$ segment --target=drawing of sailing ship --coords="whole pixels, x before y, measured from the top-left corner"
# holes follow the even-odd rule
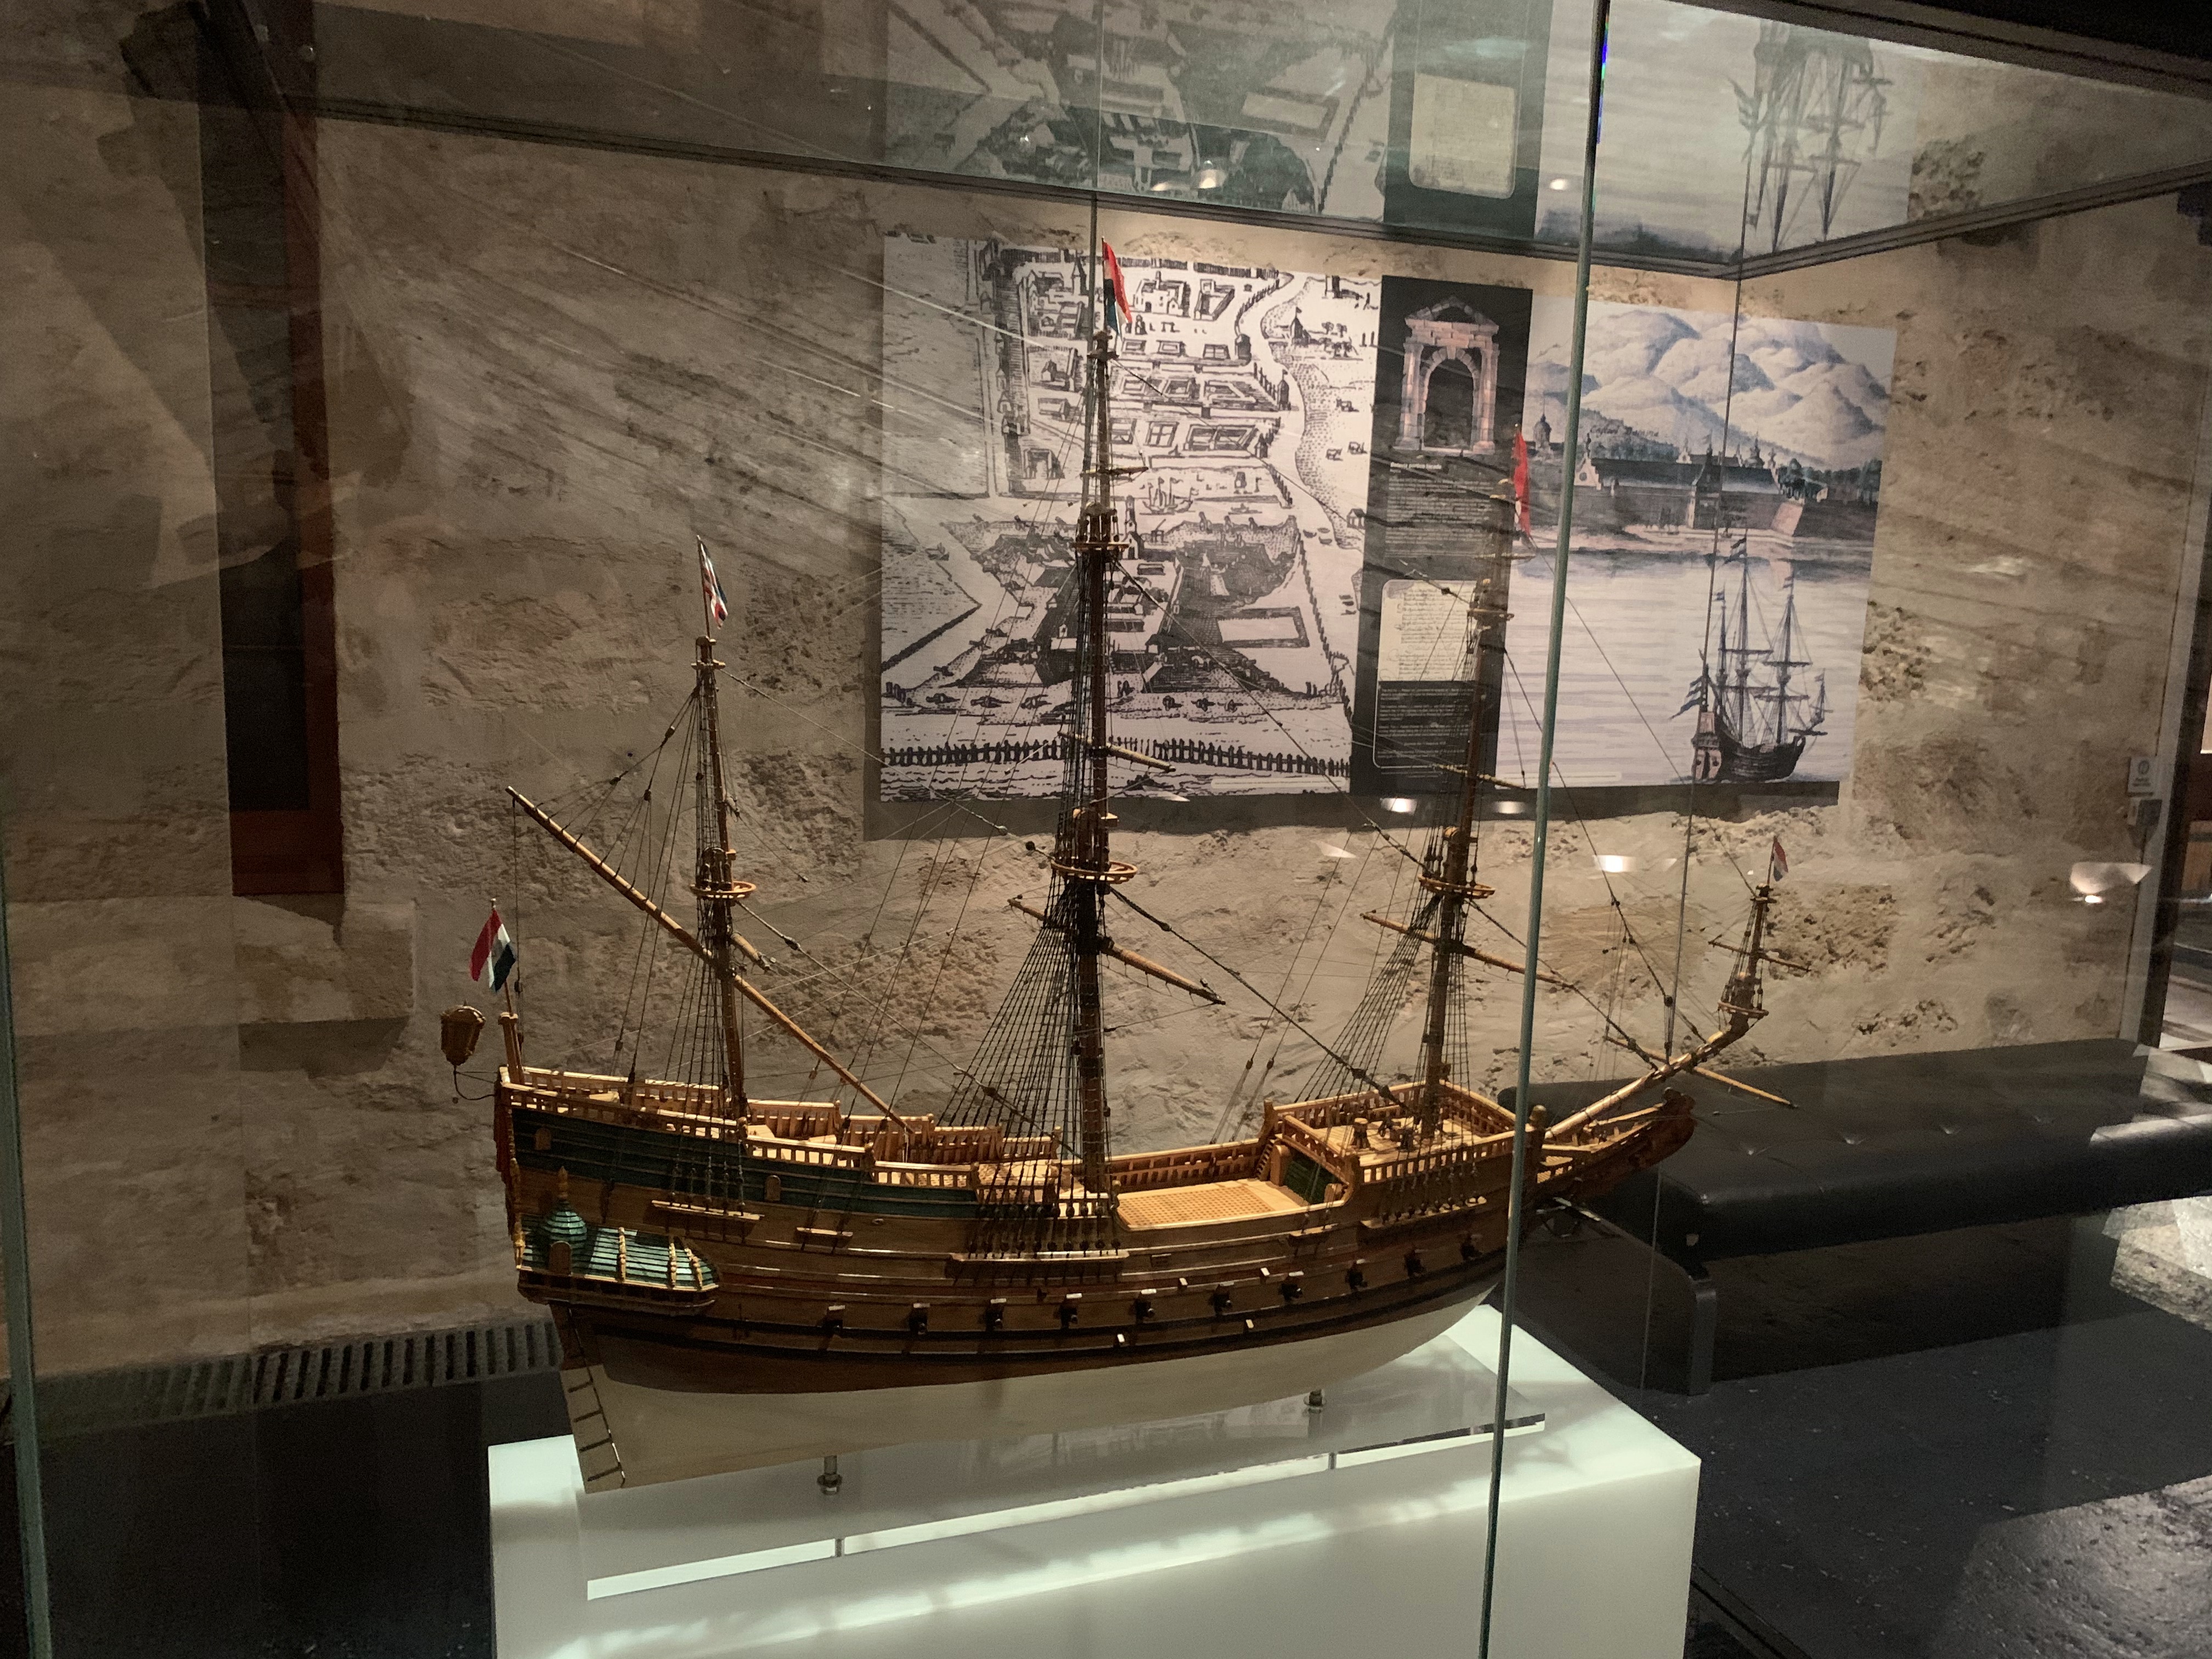
[[[1677,1149],[1692,1133],[1690,1097],[1666,1085],[1740,1040],[1759,1017],[1769,884],[1756,888],[1714,1031],[1671,1054],[1633,1047],[1645,1067],[1632,1082],[1554,1123],[1529,1109],[1522,1202],[1512,1201],[1514,1113],[1468,1085],[1467,975],[1478,964],[1520,969],[1468,943],[1468,921],[1493,890],[1478,878],[1482,700],[1474,692],[1458,798],[1427,836],[1407,906],[1370,917],[1394,939],[1346,1030],[1328,1040],[1221,966],[1328,1056],[1313,1098],[1264,1106],[1253,1133],[1169,1151],[1115,1152],[1103,964],[1109,961],[1212,1003],[1219,993],[1117,942],[1117,924],[1136,916],[1199,948],[1130,894],[1138,871],[1115,854],[1116,779],[1172,768],[1113,740],[1111,616],[1135,553],[1116,495],[1107,396],[1113,337],[1101,327],[1090,344],[1085,479],[1066,624],[1073,681],[1060,813],[1042,904],[1015,903],[1036,930],[1008,994],[947,1104],[931,1113],[901,1109],[771,999],[759,983],[770,960],[739,931],[755,883],[740,873],[726,778],[715,639],[700,638],[688,711],[667,732],[691,828],[691,918],[665,905],[667,883],[586,841],[592,821],[507,792],[523,814],[643,915],[645,935],[690,975],[669,1077],[629,1071],[586,1073],[538,1062],[510,1000],[492,1108],[496,1156],[520,1290],[552,1312],[587,1484],[597,1489],[915,1439],[1035,1431],[1215,1409],[1317,1388],[1384,1363],[1440,1334],[1502,1276],[1510,1221],[1601,1191]],[[1468,585],[1465,678],[1479,688],[1486,655],[1502,649],[1514,506],[1489,501],[1470,529],[1490,574]],[[749,1055],[763,1036],[794,1042],[842,1085],[835,1099],[764,1099],[749,1085]],[[1381,1056],[1393,1018],[1417,994],[1424,1014],[1418,1073],[1385,1081]]]
[[[1723,562],[1735,567],[1735,592],[1730,595],[1723,580],[1712,597],[1717,646],[1704,660],[1680,714],[1697,710],[1691,777],[1700,782],[1772,782],[1791,776],[1809,743],[1823,736],[1827,702],[1825,672],[1815,672],[1810,694],[1799,688],[1798,672],[1814,667],[1796,606],[1794,567],[1779,562],[1780,620],[1764,637],[1753,615],[1747,538],[1738,536]]]

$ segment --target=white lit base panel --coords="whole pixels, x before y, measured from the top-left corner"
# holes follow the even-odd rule
[[[1094,1659],[1356,1659],[1381,1647],[1411,1655],[1472,1653],[1485,1533],[1497,1315],[1480,1308],[1437,1340],[1371,1374],[1333,1386],[1318,1413],[1297,1399],[1191,1419],[1063,1436],[894,1447],[841,1459],[842,1489],[824,1497],[810,1463],[586,1495],[568,1436],[490,1449],[490,1500],[499,1659],[689,1659],[745,1654]],[[1689,1454],[1522,1333],[1515,1340],[1492,1653],[1505,1659],[1680,1659],[1698,1466]]]

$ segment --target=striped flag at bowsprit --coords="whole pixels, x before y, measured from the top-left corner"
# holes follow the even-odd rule
[[[518,959],[515,946],[495,906],[480,931],[470,957],[470,976],[477,983],[496,992],[504,989]]]

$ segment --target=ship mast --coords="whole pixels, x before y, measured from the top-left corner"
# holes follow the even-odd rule
[[[740,1008],[734,961],[736,905],[756,889],[754,884],[736,879],[719,725],[717,674],[721,664],[714,659],[713,638],[699,635],[696,669],[702,739],[696,781],[698,794],[696,818],[697,858],[695,889],[699,906],[699,936],[719,989],[719,1009],[726,1066],[727,1109],[732,1115],[742,1115],[747,1108]]]
[[[1801,723],[1794,720],[1792,704],[1805,700],[1804,694],[1791,692],[1792,670],[1813,665],[1795,604],[1795,566],[1784,563],[1782,581],[1784,604],[1780,628],[1770,658],[1776,674],[1777,742],[1787,741],[1793,734],[1805,735],[1820,724],[1820,712]],[[1799,644],[1805,644],[1809,654],[1801,659],[1793,653]]]
[[[1106,1085],[1100,958],[1113,949],[1103,917],[1109,888],[1134,876],[1134,867],[1111,860],[1110,833],[1115,817],[1109,809],[1109,653],[1107,603],[1110,572],[1124,552],[1112,501],[1109,377],[1113,355],[1107,327],[1095,330],[1088,359],[1087,411],[1096,421],[1086,442],[1090,455],[1073,546],[1081,609],[1079,638],[1085,684],[1081,714],[1088,726],[1079,744],[1074,790],[1057,836],[1053,866],[1066,884],[1076,996],[1075,1044],[1078,1064],[1080,1174],[1084,1188],[1094,1200],[1109,1193]]]
[[[748,1109],[741,1006],[749,1001],[775,1027],[804,1048],[902,1134],[908,1120],[737,969],[738,956],[765,969],[770,961],[735,928],[735,910],[756,889],[755,883],[737,878],[731,834],[731,811],[720,732],[717,674],[723,665],[714,656],[711,634],[698,636],[695,692],[686,707],[694,707],[698,756],[695,774],[696,894],[699,922],[696,933],[542,806],[510,787],[507,793],[518,808],[686,951],[707,964],[718,987],[717,1008],[726,1080],[726,1108],[734,1117]],[[702,566],[711,588],[714,579],[702,544]],[[719,588],[714,588],[712,611],[721,611]],[[678,728],[672,724],[664,744]]]
[[[1786,573],[1783,580],[1784,609],[1776,642],[1778,650],[1769,653],[1775,675],[1776,742],[1786,742],[1790,734],[1790,670],[1797,665],[1791,659],[1791,637],[1796,629],[1794,569]]]
[[[1448,1025],[1455,976],[1466,950],[1463,943],[1468,908],[1495,890],[1474,879],[1474,830],[1481,786],[1482,685],[1493,635],[1507,617],[1496,601],[1498,581],[1494,561],[1485,561],[1492,567],[1477,579],[1469,595],[1465,677],[1468,685],[1468,718],[1455,820],[1443,833],[1442,855],[1419,878],[1423,887],[1438,896],[1422,1044],[1422,1087],[1415,1122],[1423,1139],[1434,1135],[1441,1122],[1448,1066]],[[1510,498],[1492,498],[1486,531],[1498,534],[1501,514],[1510,515],[1514,507]]]
[[[1759,739],[1751,720],[1751,658],[1754,651],[1750,642],[1749,600],[1749,561],[1747,543],[1740,539],[1735,555],[1740,567],[1740,582],[1738,597],[1735,724],[1740,742],[1754,744]]]

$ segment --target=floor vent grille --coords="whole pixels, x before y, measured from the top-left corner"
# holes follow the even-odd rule
[[[46,1434],[56,1437],[99,1432],[131,1426],[229,1415],[295,1404],[337,1400],[557,1370],[560,1348],[550,1321],[540,1319],[395,1335],[351,1339],[312,1346],[278,1348],[157,1366],[42,1377],[39,1398]],[[0,1380],[0,1412],[13,1400],[5,1382]],[[7,1411],[5,1437],[13,1438],[12,1411]]]

